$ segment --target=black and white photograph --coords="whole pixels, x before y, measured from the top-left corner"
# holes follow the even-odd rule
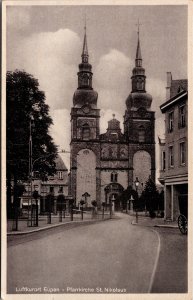
[[[188,184],[188,49],[192,36],[188,37],[191,4],[187,1],[147,4],[129,1],[112,2],[44,1],[3,1],[3,34],[2,121],[4,132],[2,156],[4,193],[2,210],[3,252],[2,268],[4,275],[2,281],[2,299],[112,299],[149,299],[150,295],[164,299],[192,299],[190,253],[191,242],[188,227],[190,208]]]

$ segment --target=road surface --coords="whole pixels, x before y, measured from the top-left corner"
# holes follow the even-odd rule
[[[131,225],[129,217],[122,214],[120,218],[94,224],[67,229],[60,227],[53,230],[39,233],[36,235],[20,238],[15,241],[11,242],[8,248],[8,293],[81,293],[135,293],[164,292],[185,292],[187,287],[186,285],[187,277],[185,265],[180,272],[180,266],[174,264],[179,263],[179,256],[186,252],[186,239],[188,238],[183,236],[174,229],[170,230],[169,237],[166,229],[157,229],[157,232],[154,228]],[[187,256],[183,255],[182,263],[187,263]],[[175,241],[176,248],[175,252],[170,240]],[[176,283],[175,276],[181,284]],[[171,250],[174,254],[171,258]],[[186,276],[181,280],[183,275]],[[175,237],[171,236],[175,233]]]

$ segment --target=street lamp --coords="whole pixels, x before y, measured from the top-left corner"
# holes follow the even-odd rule
[[[31,225],[32,227],[33,211],[33,199],[32,201],[33,197],[32,198],[33,190],[33,186],[32,188],[33,182],[33,176],[34,166],[36,162],[40,160],[48,157],[52,155],[53,154],[49,154],[41,156],[33,161],[32,160],[32,140],[30,136],[30,144],[29,161],[30,161],[29,166],[29,175],[31,191]],[[36,199],[36,212],[38,209],[38,202]],[[38,214],[36,214],[36,224],[38,224]]]
[[[138,179],[138,177],[136,177],[136,179],[134,183],[135,183],[135,184],[137,195],[138,198],[138,188],[140,183]],[[136,209],[135,207],[136,213],[136,223],[138,223],[138,216],[137,203],[136,204]],[[136,200],[137,202],[137,199]]]

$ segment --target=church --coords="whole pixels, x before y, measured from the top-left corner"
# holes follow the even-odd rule
[[[114,203],[115,210],[120,210],[120,204],[119,195],[129,186],[135,189],[137,185],[138,193],[141,193],[146,182],[150,176],[153,181],[155,180],[155,112],[151,110],[152,96],[146,92],[146,79],[145,70],[142,65],[142,59],[139,34],[139,28],[135,63],[131,77],[132,89],[125,102],[126,106],[123,118],[124,132],[121,131],[120,122],[114,117],[108,121],[108,127],[105,133],[100,134],[100,109],[97,105],[98,93],[92,88],[92,66],[89,61],[89,56],[87,42],[86,27],[85,30],[81,63],[79,64],[78,79],[78,86],[73,97],[73,105],[71,109],[70,177],[69,190],[77,206],[83,198],[86,202],[86,206],[90,207],[93,200],[97,200],[98,208],[104,202],[108,205],[112,199]]]

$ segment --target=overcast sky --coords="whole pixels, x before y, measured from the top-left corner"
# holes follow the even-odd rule
[[[85,14],[87,21],[87,36],[89,55],[89,60],[93,68],[93,87],[99,93],[98,106],[101,110],[101,134],[107,129],[107,121],[112,118],[114,112],[117,118],[123,125],[123,116],[126,108],[125,101],[131,90],[131,76],[135,61],[135,56],[137,44],[137,28],[136,24],[139,18],[140,24],[140,37],[143,62],[147,78],[146,90],[153,96],[152,109],[156,111],[156,143],[158,134],[163,136],[163,117],[160,112],[159,105],[165,101],[166,72],[171,71],[174,79],[187,79],[187,7],[182,5],[174,6],[93,6],[45,6],[7,6],[7,70],[23,69],[39,80],[40,88],[45,91],[46,101],[50,107],[50,113],[54,122],[51,132],[56,144],[69,152],[70,132],[70,112],[73,94],[77,87],[77,71],[81,58],[84,30]],[[69,168],[69,155],[65,154],[63,158]]]

